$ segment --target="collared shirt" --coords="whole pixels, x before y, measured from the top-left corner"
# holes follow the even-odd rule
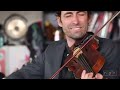
[[[64,67],[62,71],[61,71],[59,75],[59,79],[75,79],[74,74],[72,72],[68,71],[68,68],[66,67]],[[64,52],[62,61],[61,66],[65,63],[65,60],[68,55],[69,55],[70,51],[69,47],[68,46],[66,41],[65,40],[66,44],[65,51]]]

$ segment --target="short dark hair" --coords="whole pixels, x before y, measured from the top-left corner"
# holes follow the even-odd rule
[[[61,11],[56,11],[56,16],[61,16]]]
[[[56,16],[60,16],[59,17],[61,16],[61,11],[56,11]],[[93,11],[88,11],[88,17],[90,17],[90,16],[92,12]]]

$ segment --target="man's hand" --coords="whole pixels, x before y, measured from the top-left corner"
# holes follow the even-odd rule
[[[92,71],[91,73],[86,73],[86,71],[84,69],[81,75],[81,79],[103,79],[103,75],[102,75],[99,73],[96,74],[94,78],[93,75]]]

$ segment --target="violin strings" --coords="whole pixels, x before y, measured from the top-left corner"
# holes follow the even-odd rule
[[[86,68],[86,66],[82,60],[82,58],[80,57],[77,59],[80,61],[78,61],[88,72],[89,70],[89,68]]]
[[[86,66],[86,64],[85,65],[83,60],[82,57],[80,57],[78,58],[79,61],[78,62],[81,63],[82,66],[85,68],[86,71],[89,72],[90,70],[88,66]],[[88,68],[87,68],[88,67]]]
[[[83,55],[81,53],[80,57],[80,61],[84,64],[83,65],[88,71],[89,72],[93,72],[92,68],[91,67],[87,62]]]
[[[90,71],[88,72],[93,72],[92,68],[91,67],[82,54],[81,56],[83,59],[83,63],[85,60],[85,62],[88,67]]]
[[[88,64],[85,62],[84,58],[81,57],[80,59],[83,64],[84,68],[86,68],[86,71],[89,72],[90,72],[90,68]],[[82,55],[81,54],[81,56],[82,56]]]

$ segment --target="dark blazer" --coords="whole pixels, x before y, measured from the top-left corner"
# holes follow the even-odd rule
[[[7,77],[5,78],[10,79],[49,79],[61,66],[61,64],[65,47],[66,44],[64,40],[62,40],[60,41],[54,42],[49,45],[46,49],[44,53],[40,53],[39,57],[34,60],[31,62],[30,62],[26,65],[21,68],[23,69],[21,69]],[[103,67],[100,72],[101,73],[107,78],[114,79],[112,78],[117,78],[117,79],[119,78],[120,64],[120,47],[119,49],[120,44],[107,39],[99,38],[99,44],[100,42],[99,50],[103,56],[104,56],[106,61]],[[58,79],[59,75],[58,75],[54,78],[57,79]]]

